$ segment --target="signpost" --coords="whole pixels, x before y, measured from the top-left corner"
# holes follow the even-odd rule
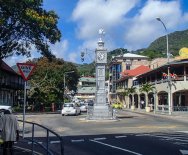
[[[17,66],[21,75],[25,81],[24,86],[24,98],[23,113],[23,131],[22,135],[24,139],[25,129],[25,113],[26,97],[26,87],[27,81],[31,75],[35,67],[35,65],[33,64],[21,63],[17,63]]]

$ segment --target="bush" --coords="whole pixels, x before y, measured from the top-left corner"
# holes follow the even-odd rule
[[[113,104],[112,103],[112,107],[116,109],[122,109],[123,108],[123,104],[118,102]]]

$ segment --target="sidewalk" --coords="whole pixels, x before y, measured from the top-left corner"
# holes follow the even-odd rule
[[[31,145],[28,145],[28,141],[25,140],[20,137],[20,140],[14,144],[13,149],[14,155],[31,155],[32,153],[31,149]],[[41,147],[36,145],[34,145],[34,155],[43,155],[45,153]],[[3,153],[3,149],[4,148],[0,147],[0,155],[4,154]]]
[[[172,113],[172,115],[169,115],[169,113],[160,113],[158,112],[154,113],[154,111],[150,112],[146,112],[145,109],[137,109],[133,110],[129,109],[121,109],[124,111],[135,113],[146,115],[150,115],[154,117],[159,117],[163,118],[168,119],[179,121],[184,123],[188,123],[188,112],[186,113],[175,113],[177,114]]]

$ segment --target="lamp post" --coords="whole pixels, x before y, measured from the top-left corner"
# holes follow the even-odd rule
[[[63,84],[64,82],[64,87],[63,100],[63,105],[64,103],[65,90],[66,85],[65,84],[65,76],[68,74],[75,72],[76,71],[70,71],[68,72],[64,72],[64,80]],[[62,109],[62,104],[61,107]]]
[[[169,49],[168,36],[168,32],[166,27],[163,21],[158,17],[155,19],[162,23],[163,26],[166,32],[166,47],[167,53],[166,52],[167,56],[168,71],[168,101],[169,111],[169,115],[173,114],[172,113],[172,108],[171,103],[172,105],[171,100],[171,84],[170,73],[169,58],[170,57],[169,53]]]

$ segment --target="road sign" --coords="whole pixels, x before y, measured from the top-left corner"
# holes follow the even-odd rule
[[[35,65],[33,64],[21,63],[17,63],[18,68],[20,73],[26,82],[28,80],[32,73],[35,67]]]

